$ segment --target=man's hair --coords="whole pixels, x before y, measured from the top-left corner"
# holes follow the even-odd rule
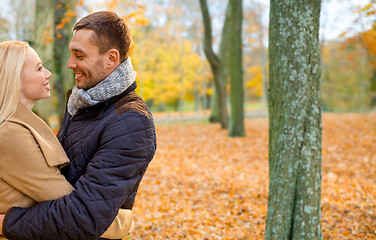
[[[119,17],[116,13],[108,11],[99,11],[88,15],[78,21],[74,26],[73,31],[77,31],[83,29],[89,29],[95,32],[93,35],[91,40],[93,44],[97,46],[101,55],[102,54],[113,48],[118,50],[120,54],[120,62],[124,61],[128,56],[129,51],[132,40],[129,29],[127,25],[122,18]]]
[[[22,73],[28,49],[29,49],[29,44],[25,42],[17,41],[7,41],[0,43],[0,127],[5,124],[8,119],[13,115],[17,108],[21,89]]]

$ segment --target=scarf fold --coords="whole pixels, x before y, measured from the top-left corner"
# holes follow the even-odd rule
[[[76,114],[78,110],[90,106],[92,106],[109,99],[124,92],[134,82],[136,77],[136,73],[133,69],[133,67],[129,57],[124,61],[108,76],[103,80],[93,87],[87,90],[78,89],[76,84],[72,90],[72,93],[68,101],[67,108],[68,112],[72,117]]]

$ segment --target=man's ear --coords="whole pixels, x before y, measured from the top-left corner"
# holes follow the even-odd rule
[[[118,50],[116,49],[110,49],[108,52],[107,67],[110,68],[117,67],[120,63],[120,54]]]

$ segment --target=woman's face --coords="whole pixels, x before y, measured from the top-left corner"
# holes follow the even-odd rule
[[[47,69],[43,67],[40,59],[35,50],[30,47],[29,46],[28,50],[23,68],[21,76],[21,85],[20,102],[27,106],[31,106],[38,100],[48,98],[50,97],[50,88],[48,79],[53,75]]]

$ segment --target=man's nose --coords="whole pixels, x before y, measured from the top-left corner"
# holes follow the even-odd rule
[[[76,68],[77,66],[73,59],[72,60],[72,55],[71,55],[67,63],[67,68],[72,69]]]

